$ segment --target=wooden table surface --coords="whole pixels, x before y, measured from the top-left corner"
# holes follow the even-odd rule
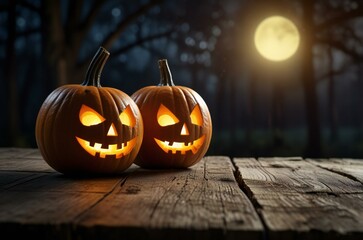
[[[56,239],[244,239],[363,239],[363,160],[343,159],[326,159],[314,160],[298,158],[238,158],[232,159],[221,156],[206,156],[201,162],[189,169],[181,170],[145,170],[134,165],[125,172],[117,176],[92,178],[71,178],[56,172],[49,167],[42,158],[37,149],[0,148],[0,231],[2,236],[12,236],[11,238]]]

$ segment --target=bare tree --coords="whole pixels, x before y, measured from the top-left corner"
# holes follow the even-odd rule
[[[79,60],[81,48],[101,11],[102,7],[106,4],[106,0],[96,0],[91,2],[87,2],[80,0],[68,1],[65,9],[65,2],[58,0],[42,0],[39,6],[30,1],[24,0],[9,0],[6,5],[1,5],[1,9],[6,10],[8,15],[7,24],[6,55],[5,77],[7,81],[8,105],[8,113],[9,117],[7,130],[9,138],[8,144],[16,147],[19,137],[19,112],[18,101],[19,91],[16,79],[16,73],[17,71],[15,61],[16,52],[14,46],[17,38],[26,37],[39,32],[41,36],[42,60],[43,71],[42,78],[42,82],[43,92],[48,93],[56,87],[65,84],[79,82],[83,77],[87,66],[91,59],[91,54],[83,59]],[[146,3],[138,5],[127,15],[117,23],[114,29],[109,32],[99,45],[101,45],[107,48],[111,48],[116,40],[126,31],[128,27],[135,23],[141,16],[145,16],[152,8],[161,4],[164,0],[151,0]],[[38,15],[40,19],[40,26],[35,28],[29,28],[21,32],[16,32],[17,7],[29,10]],[[135,41],[119,47],[118,49],[114,49],[116,55],[122,54],[130,49],[143,43],[154,39],[163,37],[171,33],[172,29],[153,33],[146,36],[140,34]],[[85,8],[86,4],[91,6],[89,8]],[[84,9],[89,9],[86,13]],[[25,83],[26,86],[30,84]]]

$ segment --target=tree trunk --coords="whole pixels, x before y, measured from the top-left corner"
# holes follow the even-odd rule
[[[246,122],[246,134],[245,139],[247,146],[251,147],[252,145],[252,138],[255,127],[256,115],[256,94],[257,96],[256,85],[257,78],[256,76],[255,69],[253,69],[248,83],[248,91],[247,93],[248,95],[246,117],[247,117]]]
[[[272,79],[276,81],[273,85],[272,108],[272,119],[273,139],[273,143],[274,147],[281,147],[284,143],[283,135],[282,132],[284,124],[283,121],[283,113],[284,109],[283,105],[284,101],[284,90],[282,85],[278,80],[280,79]]]
[[[236,79],[229,74],[228,75],[228,80],[230,83],[229,101],[230,105],[229,115],[230,117],[230,146],[232,146],[231,153],[232,155],[236,155],[239,151],[238,147],[238,133],[237,135],[238,127],[238,118],[240,110],[237,109],[236,98],[236,92],[238,91],[238,87]]]
[[[307,144],[305,154],[306,157],[321,157],[321,139],[320,124],[318,110],[318,101],[316,91],[316,86],[314,74],[313,59],[313,40],[314,34],[313,9],[314,1],[310,0],[304,0],[303,3],[304,17],[303,15],[304,33],[302,43],[302,49],[303,57],[302,62],[303,66],[302,73],[302,78],[304,90],[307,127]]]
[[[68,69],[67,65],[71,64],[67,60],[67,56],[66,51],[67,47],[65,41],[64,31],[61,18],[61,7],[60,0],[43,0],[42,3],[42,28],[43,48],[45,61],[44,61],[46,70],[51,77],[45,81],[55,80],[55,83],[51,84],[51,89],[61,85],[68,83]]]
[[[16,1],[8,0],[8,5],[7,34],[5,63],[5,79],[7,83],[7,89],[8,99],[7,112],[8,120],[7,137],[9,146],[18,146],[19,130],[19,114],[17,81],[16,76],[16,55],[15,51],[16,29]]]
[[[335,85],[334,81],[333,64],[334,62],[332,54],[332,49],[330,46],[328,49],[329,62],[329,66],[328,87],[328,108],[329,114],[328,112],[329,120],[328,118],[329,123],[330,133],[330,139],[331,143],[336,141],[338,137],[337,126],[337,108],[335,98]]]

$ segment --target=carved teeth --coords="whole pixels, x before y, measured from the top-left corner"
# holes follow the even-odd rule
[[[94,146],[95,149],[98,150],[102,149],[102,144],[100,143],[95,143]]]
[[[169,153],[175,154],[179,151],[182,155],[186,154],[187,151],[192,151],[194,155],[195,154],[203,144],[205,139],[205,135],[203,135],[203,136],[196,140],[189,142],[176,142],[162,141],[155,138],[154,139],[159,146],[164,152]]]
[[[98,156],[98,154],[100,158],[105,158],[107,154],[108,155],[116,155],[116,158],[120,158],[130,153],[134,147],[136,143],[136,138],[124,143],[111,144],[107,145],[103,148],[101,143],[93,143],[93,145],[92,146],[90,142],[77,137],[76,138],[79,143],[87,152],[93,156]],[[120,148],[118,147],[121,146]]]

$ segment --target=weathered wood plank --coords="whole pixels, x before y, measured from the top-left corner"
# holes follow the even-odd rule
[[[0,172],[0,190],[4,190],[29,181],[40,177],[45,175],[42,173],[22,172]]]
[[[241,186],[257,208],[268,230],[269,239],[342,239],[363,239],[363,205],[361,201],[363,194],[363,185],[359,182],[352,179],[321,168],[300,158],[274,158],[248,159],[234,158],[237,169],[237,178]]]
[[[123,174],[111,177],[89,178],[71,178],[58,173],[49,168],[36,150],[8,149],[0,159],[0,231],[4,234],[20,238],[24,238],[31,235],[40,239],[108,239],[126,238],[131,239],[159,239],[163,237],[178,239],[192,238],[229,239],[236,239],[244,236],[250,239],[261,239],[263,235],[263,227],[252,205],[240,189],[234,179],[232,162],[226,157],[213,157],[207,158],[193,168],[185,170],[147,170],[141,169],[134,165]]]
[[[358,181],[363,184],[363,160],[361,159],[314,159],[316,160],[307,159],[309,162],[316,165],[329,170],[345,176],[357,181]]]
[[[4,158],[13,159],[21,159],[29,157],[30,158],[41,158],[41,156],[39,150],[34,148],[0,148],[0,159],[6,159]]]
[[[79,227],[79,239],[101,238],[108,234],[116,238],[121,237],[129,239],[198,239],[202,238],[215,239],[232,239],[244,237],[248,239],[261,239],[263,230],[262,225],[253,207],[247,198],[240,190],[234,179],[231,162],[227,157],[210,157],[204,159],[192,168],[185,170],[146,170],[140,169],[129,176],[122,186],[118,187],[101,202],[88,211],[79,218],[77,223]],[[91,228],[97,229],[97,231],[87,231]]]
[[[0,171],[10,171],[31,172],[50,172],[48,173],[56,172],[42,159],[31,159],[23,158],[15,159],[5,158],[0,160]]]
[[[128,173],[121,174],[117,177],[96,177],[84,178],[86,177],[79,178],[69,177],[59,173],[53,173],[51,174],[47,174],[23,183],[19,184],[9,189],[16,191],[20,191],[24,192],[29,191],[59,192],[77,192],[100,193],[107,193],[111,191],[117,184],[120,184],[120,179],[125,179]]]
[[[0,171],[16,171],[39,172],[55,172],[43,159],[38,149],[34,149],[12,148],[0,148]]]
[[[11,239],[25,239],[29,238],[36,239],[71,239],[73,228],[72,222],[75,218],[95,204],[103,198],[105,194],[95,193],[80,193],[50,192],[42,192],[30,191],[26,192],[8,191],[0,191],[0,231],[3,236],[11,237]]]

